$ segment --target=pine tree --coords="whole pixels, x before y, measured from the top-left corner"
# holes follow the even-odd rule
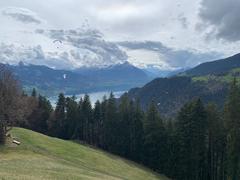
[[[113,93],[111,93],[109,99],[107,100],[106,109],[106,113],[104,123],[104,147],[111,152],[115,152],[116,150],[116,138],[118,135],[116,132],[116,131],[119,127],[116,126],[117,116],[118,118],[116,103]]]
[[[206,149],[206,137],[207,129],[206,124],[207,122],[206,117],[206,113],[203,105],[201,101],[198,99],[193,101],[186,104],[180,111],[178,115],[177,122],[177,128],[178,146],[179,150],[177,162],[177,169],[178,173],[177,175],[177,179],[206,179],[207,172],[206,171],[206,159],[207,161],[206,154],[207,154]]]
[[[74,133],[74,137],[79,140],[83,141],[83,123],[82,110],[83,98],[80,98],[80,100],[78,104],[78,120],[76,121],[77,123],[76,128]]]
[[[225,130],[223,120],[220,115],[220,111],[219,113],[215,104],[210,104],[206,107],[207,115],[207,126],[208,124],[207,135],[208,155],[208,168],[207,166],[208,172],[208,177],[206,177],[210,180],[217,180],[215,179],[224,180],[225,178],[225,167],[224,163],[226,154],[226,141]]]
[[[72,139],[77,138],[75,132],[78,131],[78,121],[79,117],[78,104],[76,101],[76,99],[73,95],[73,97],[69,98],[70,97],[66,98],[66,123],[67,135],[67,139]]]
[[[227,173],[227,179],[236,180],[240,178],[240,168],[239,164],[240,160],[240,90],[237,84],[236,78],[235,77],[231,86],[230,91],[225,107],[225,117],[227,132],[227,164],[228,168]]]
[[[33,88],[31,95],[32,97],[37,98],[37,93],[35,88]]]
[[[93,115],[91,103],[88,95],[85,95],[81,106],[81,111],[82,125],[83,137],[83,141],[88,142],[86,143],[92,144],[93,142]]]
[[[64,138],[63,139],[67,138],[66,125],[66,118],[65,114],[66,106],[65,97],[63,93],[60,93],[58,99],[55,111],[55,118],[54,127],[56,132],[56,136],[60,138]]]
[[[101,104],[101,115],[102,123],[100,129],[101,132],[99,133],[101,134],[99,138],[100,138],[99,147],[100,147],[106,150],[107,148],[107,142],[106,144],[107,140],[106,138],[107,136],[107,109],[108,101],[106,96],[104,96],[102,101]]]
[[[93,144],[97,146],[100,146],[101,144],[102,135],[103,131],[102,132],[103,128],[103,119],[101,105],[100,101],[98,101],[95,103],[93,115],[94,122],[93,139]]]
[[[129,153],[130,151],[129,158],[135,161],[140,162],[142,161],[143,151],[143,136],[144,132],[143,129],[144,113],[141,109],[139,101],[138,100],[135,104],[132,100],[130,103],[129,111],[130,117],[129,127],[130,125],[130,146]]]
[[[179,152],[177,141],[178,141],[178,137],[176,133],[176,123],[175,121],[171,119],[167,119],[166,125],[167,137],[167,154],[166,156],[168,157],[165,163],[165,165],[166,163],[165,168],[166,166],[164,174],[168,176],[169,178],[173,178],[176,177],[177,168],[176,164],[177,160],[177,155]]]
[[[39,95],[38,98],[36,97],[35,96],[35,92],[37,91],[33,91],[33,93],[32,93],[34,96],[28,97],[24,97],[28,100],[28,104],[30,104],[32,109],[32,112],[26,117],[27,121],[21,125],[26,128],[30,128],[31,130],[36,131],[42,133],[48,133],[48,125],[50,116],[53,110],[52,106],[50,102],[46,97]]]
[[[117,153],[122,156],[127,157],[129,157],[130,153],[130,124],[133,119],[133,117],[130,117],[130,107],[129,100],[127,96],[128,95],[123,95],[120,99],[119,111],[118,118],[115,119],[114,123],[115,129],[116,127],[115,134],[115,153]]]
[[[42,133],[47,133],[48,129],[48,121],[53,110],[50,102],[47,98],[40,95],[39,94],[38,101],[38,105],[37,109],[32,113],[36,113],[34,114],[33,115],[34,120],[35,119],[32,125],[33,125],[35,130]]]
[[[165,171],[164,163],[166,162],[166,149],[167,141],[166,130],[164,126],[163,121],[160,117],[159,113],[156,106],[154,102],[152,102],[149,106],[144,124],[144,161],[146,165],[152,168],[161,172]]]
[[[3,118],[5,118],[4,115],[0,115],[0,144],[4,144],[6,139],[5,122],[4,124],[5,119]]]

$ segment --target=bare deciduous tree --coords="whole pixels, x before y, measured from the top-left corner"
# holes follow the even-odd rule
[[[10,129],[13,125],[14,121],[22,117],[22,112],[19,110],[21,110],[20,105],[22,103],[19,85],[17,81],[14,77],[12,73],[7,68],[5,65],[0,65],[0,143],[4,143],[6,134]]]

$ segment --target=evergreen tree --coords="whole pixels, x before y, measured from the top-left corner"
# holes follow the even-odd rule
[[[94,145],[99,146],[101,145],[102,136],[103,130],[102,132],[103,126],[103,119],[101,105],[100,101],[98,101],[95,103],[93,115],[94,122],[93,139],[94,139],[93,142]]]
[[[68,128],[72,129],[73,128],[72,137],[69,138],[74,139],[75,139],[83,141],[83,125],[82,108],[83,100],[81,97],[80,100],[77,104],[77,101],[76,103],[74,98],[74,102],[72,101],[73,99],[70,101],[72,102],[71,104],[72,110],[71,108],[71,113],[70,113],[70,109],[69,108],[69,113],[72,115],[69,116],[73,117],[74,115],[75,119],[70,121],[71,124],[70,127]],[[72,127],[71,126],[72,126],[75,125],[75,127],[70,128]]]
[[[47,100],[47,98],[40,95],[39,96],[38,100],[38,104],[37,113],[39,114],[38,119],[39,117],[38,121],[36,118],[35,123],[36,121],[35,127],[36,127],[38,132],[45,133],[47,133],[48,129],[48,121],[53,110],[52,106],[49,100]]]
[[[93,115],[91,103],[88,95],[85,95],[81,106],[81,111],[82,125],[83,137],[83,141],[87,142],[91,144],[93,143]]]
[[[117,153],[122,156],[127,157],[129,157],[130,153],[129,150],[130,152],[130,124],[133,119],[130,114],[130,107],[129,100],[127,96],[128,95],[123,95],[120,99],[119,111],[118,118],[117,117],[114,121],[115,131],[115,153]]]
[[[152,102],[149,106],[144,124],[144,161],[146,165],[152,168],[161,172],[165,171],[164,163],[166,162],[166,153],[167,148],[166,147],[167,143],[167,139],[166,130],[164,126],[163,121],[160,117],[159,113],[156,106],[154,102]]]
[[[239,164],[240,158],[240,92],[239,88],[237,85],[236,77],[234,80],[231,86],[230,91],[225,107],[225,114],[227,133],[227,164],[228,168],[227,173],[227,178],[232,180],[236,180],[240,178],[240,168]]]
[[[166,146],[167,150],[167,154],[166,156],[168,157],[165,163],[165,170],[164,175],[165,173],[168,177],[172,178],[176,177],[177,168],[177,164],[176,164],[179,151],[178,146],[178,142],[177,144],[178,138],[176,131],[175,122],[175,121],[171,119],[167,119],[166,127],[167,133],[167,144]]]
[[[1,145],[5,143],[6,139],[6,125],[7,127],[6,122],[6,116],[2,114],[0,114],[0,143]]]
[[[199,98],[193,101],[186,104],[180,111],[178,115],[177,122],[177,128],[178,146],[179,150],[177,162],[177,169],[178,173],[177,175],[177,179],[196,179],[194,180],[202,179],[202,180],[206,179],[207,174],[206,169],[206,140],[207,127],[206,124],[207,122],[206,117],[206,113],[203,105]]]
[[[35,88],[33,88],[31,95],[32,97],[37,98],[37,93]]]
[[[36,131],[42,133],[47,133],[48,131],[48,124],[50,116],[53,110],[52,106],[50,102],[46,97],[39,95],[38,98],[33,96],[29,97],[28,99],[33,109],[32,113],[27,117],[27,125],[24,126],[28,128],[29,128],[34,131]],[[36,91],[32,94],[34,95]]]
[[[224,125],[223,120],[220,115],[215,104],[210,104],[206,107],[207,115],[207,122],[208,128],[207,133],[208,163],[207,170],[208,168],[208,177],[206,177],[210,180],[216,180],[216,179],[220,180],[224,180],[225,178],[225,167],[224,163],[226,154],[226,138]]]
[[[67,138],[70,139],[77,138],[75,132],[78,131],[78,121],[79,117],[78,104],[75,100],[76,99],[73,95],[73,97],[69,98],[70,97],[66,98],[66,124],[67,134]]]
[[[143,129],[144,113],[141,109],[139,101],[138,100],[135,104],[132,100],[130,103],[130,108],[129,112],[130,116],[130,120],[129,124],[130,128],[130,141],[129,158],[130,158],[135,161],[140,162],[142,161],[143,151],[143,136],[144,132]]]
[[[65,97],[63,93],[60,93],[58,99],[57,104],[55,110],[55,121],[53,125],[53,128],[55,128],[56,134],[57,137],[65,139],[66,138],[67,138],[66,122],[66,118],[65,114],[66,106]]]
[[[113,93],[111,93],[106,105],[106,113],[104,123],[104,147],[111,152],[115,152],[116,150],[116,138],[118,135],[116,132],[116,131],[119,127],[116,126],[117,116],[118,118],[116,103]]]
[[[106,136],[107,138],[106,132],[107,134],[107,109],[108,101],[106,96],[104,96],[102,101],[101,104],[101,115],[102,123],[100,129],[101,132],[99,133],[101,134],[99,138],[100,138],[99,147],[104,148],[102,149],[107,149],[107,143],[106,143],[107,141]]]

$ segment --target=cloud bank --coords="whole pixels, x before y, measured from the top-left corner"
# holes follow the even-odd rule
[[[0,1],[0,40],[3,44],[2,48],[7,52],[12,45],[18,52],[28,50],[24,53],[20,53],[22,58],[29,56],[24,54],[31,49],[34,53],[30,53],[36,59],[36,51],[40,45],[45,61],[40,62],[46,62],[52,66],[60,67],[60,60],[58,64],[55,59],[60,58],[66,67],[74,67],[86,64],[105,64],[125,61],[128,57],[133,62],[142,66],[153,64],[165,68],[193,66],[206,61],[213,60],[217,58],[229,56],[239,52],[240,47],[239,22],[239,0],[167,0],[152,0],[151,2],[143,0],[113,0],[105,1],[93,0],[89,1],[81,0],[50,0],[46,1],[38,0],[9,0],[5,1]],[[120,41],[137,42],[142,46],[146,46],[138,49],[131,49],[127,52],[118,48],[115,42],[122,42]],[[64,47],[56,48],[52,42],[55,38],[64,41]],[[152,44],[147,42],[160,42],[167,50],[160,49],[158,52],[153,48],[158,48],[161,46],[155,46],[151,48]],[[7,56],[0,56],[3,59],[11,56],[6,52]],[[83,32],[90,29],[87,34]]]
[[[239,41],[240,39],[240,1],[238,0],[202,0],[199,15],[202,21],[202,30],[208,30],[208,36],[233,42]]]
[[[9,7],[4,9],[3,8],[2,13],[5,17],[6,16],[10,17],[18,21],[25,23],[30,23],[41,24],[42,22],[42,20],[33,12],[29,10],[24,8]]]

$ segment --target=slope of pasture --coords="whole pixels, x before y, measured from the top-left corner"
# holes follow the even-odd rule
[[[106,180],[123,179],[143,180],[154,179],[166,180],[168,178],[157,174],[148,169],[129,161],[102,151],[72,142],[46,136],[29,130],[18,128],[14,128],[11,132],[12,137],[18,139],[21,143],[21,145],[17,146],[11,143],[11,139],[8,139],[8,143],[4,146],[0,146],[0,179],[22,179],[27,180],[31,179],[38,180],[42,179],[46,180],[51,179],[65,180],[84,179],[84,180],[91,179],[102,179]]]

